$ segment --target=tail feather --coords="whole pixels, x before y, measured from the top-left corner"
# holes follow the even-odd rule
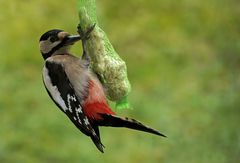
[[[98,124],[101,126],[121,127],[124,127],[132,129],[146,132],[161,136],[166,137],[165,135],[154,129],[145,125],[134,119],[127,118],[122,118],[114,115],[106,114],[101,114],[101,117],[104,119]]]
[[[96,136],[91,136],[91,138],[95,145],[99,150],[99,152],[100,150],[103,154],[104,152],[103,148],[106,147],[101,143],[100,139]]]
[[[93,134],[90,136],[95,145],[99,150],[100,151],[103,153],[104,153],[104,150],[102,150],[106,147],[101,143],[101,140],[98,126],[97,125],[93,123],[92,126],[92,127],[95,132],[95,134]]]

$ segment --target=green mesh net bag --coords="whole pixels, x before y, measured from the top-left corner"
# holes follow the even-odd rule
[[[125,63],[119,56],[114,49],[112,45],[107,37],[105,33],[98,25],[96,13],[96,4],[95,0],[78,0],[78,7],[80,23],[79,24],[84,32],[88,29],[94,24],[97,24],[92,32],[91,32],[89,40],[87,42],[87,51],[91,59],[91,67],[94,72],[98,75],[99,79],[102,83],[106,89],[107,96],[109,100],[116,102],[116,109],[123,109],[130,108],[129,103],[127,99],[129,93],[131,89],[130,83],[127,76],[127,68]]]

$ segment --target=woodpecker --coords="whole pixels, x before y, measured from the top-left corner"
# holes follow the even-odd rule
[[[111,109],[109,105],[102,85],[95,74],[89,69],[90,59],[86,50],[86,42],[95,26],[94,25],[85,32],[78,26],[78,35],[70,35],[69,33],[62,30],[56,29],[51,30],[43,34],[40,38],[39,45],[41,54],[45,61],[45,63],[42,76],[44,85],[48,93],[51,98],[61,111],[65,113],[72,122],[81,132],[90,137],[98,149],[103,153],[104,146],[101,142],[99,130],[99,126],[122,127],[143,131],[165,137],[162,133],[141,123],[135,119],[118,117]],[[72,45],[79,40],[82,40],[83,53],[81,59],[69,53],[69,51]]]

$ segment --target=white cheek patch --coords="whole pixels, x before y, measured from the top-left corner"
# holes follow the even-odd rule
[[[52,43],[50,40],[50,37],[48,40],[42,41],[41,41],[39,45],[40,49],[41,52],[44,53],[48,53],[49,52],[55,47],[59,44],[61,43],[61,41],[57,41]]]

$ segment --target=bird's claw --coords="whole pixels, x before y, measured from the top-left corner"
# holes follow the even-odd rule
[[[90,37],[91,32],[93,31],[96,25],[96,23],[85,30],[87,31],[85,32],[84,32],[79,23],[77,27],[78,31],[76,32],[78,32],[81,38],[82,42],[83,52],[82,59],[87,61],[86,64],[87,62],[87,67],[89,66],[90,62],[90,58],[87,52],[88,52],[87,49],[87,41]]]
[[[89,27],[86,32],[84,32],[79,23],[77,27],[78,30],[77,31],[81,37],[82,40],[88,40],[90,37],[91,32],[93,31],[96,25],[96,22],[95,24]]]

